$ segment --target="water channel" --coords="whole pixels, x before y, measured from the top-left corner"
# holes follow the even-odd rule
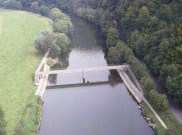
[[[44,94],[43,99],[44,103],[43,108],[43,116],[40,130],[39,135],[154,135],[153,131],[147,124],[142,116],[137,104],[132,97],[119,77],[116,72],[104,71],[97,72],[89,72],[85,73],[86,81],[85,79],[85,84],[83,84],[82,73],[64,74],[59,74],[55,76],[50,76],[47,86],[49,86]],[[88,23],[81,19],[71,15],[70,16],[74,25],[75,30],[72,36],[72,44],[73,48],[66,60],[62,59],[63,63],[55,66],[54,68],[60,68],[61,64],[64,68],[71,69],[81,68],[98,67],[102,67],[108,65],[103,53],[102,48],[103,41],[101,36],[94,25]]]

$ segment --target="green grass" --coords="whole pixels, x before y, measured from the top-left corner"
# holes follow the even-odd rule
[[[142,111],[144,115],[145,116],[146,116],[150,118],[151,118],[152,123],[154,123],[158,126],[155,129],[155,133],[158,135],[182,135],[182,126],[176,118],[172,113],[170,110],[168,110],[164,112],[157,112],[158,114],[167,126],[168,128],[168,130],[165,130],[160,123],[156,117],[150,109],[146,104],[145,102],[142,102],[141,105],[143,109],[143,111]]]
[[[46,62],[47,65],[51,67],[54,65],[54,61],[50,59],[49,58]]]
[[[24,120],[24,130],[25,134],[29,134],[36,129],[37,113],[38,108],[37,103],[38,98],[34,94],[37,88],[33,83],[33,75],[37,66],[40,61],[42,57],[34,48],[33,45],[34,40],[43,29],[51,29],[51,24],[47,19],[40,17],[21,11],[16,11],[0,9],[0,29],[1,33],[0,38],[0,103],[5,113],[5,119],[7,122],[7,128],[6,128],[8,135],[13,134],[16,127],[18,127],[20,120]]]
[[[127,71],[126,73],[128,76],[130,80],[136,87],[137,88],[138,88],[135,82],[129,72]]]

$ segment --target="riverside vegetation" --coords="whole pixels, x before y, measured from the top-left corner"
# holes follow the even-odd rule
[[[24,9],[47,16],[49,15],[50,7],[57,7],[61,9],[67,10],[76,14],[99,26],[102,33],[106,40],[106,47],[108,50],[108,59],[110,63],[122,63],[124,62],[130,64],[131,68],[140,82],[144,91],[145,95],[167,125],[169,129],[167,134],[173,134],[179,135],[182,134],[182,127],[181,125],[168,109],[167,99],[165,95],[160,95],[157,90],[154,81],[149,76],[147,69],[147,67],[156,75],[163,86],[178,104],[182,104],[182,78],[181,59],[182,51],[181,47],[182,39],[181,41],[182,33],[182,21],[181,17],[182,7],[181,0],[168,1],[158,0],[92,0],[49,0],[51,1],[43,0],[33,2],[21,0],[1,0],[0,5],[6,8],[19,9]],[[122,39],[124,32],[128,46],[124,45],[120,40],[120,36],[113,23],[114,19],[118,22],[118,26],[121,31]],[[158,134],[166,134],[167,133],[159,125],[154,131]],[[133,52],[141,59],[143,60],[146,65],[140,63],[134,56]],[[57,28],[55,24],[53,28]],[[148,115],[151,115],[148,110]]]
[[[68,52],[71,42],[67,35],[72,34],[74,29],[74,28],[69,17],[63,13],[58,9],[56,8],[54,8],[50,11],[49,16],[53,21],[53,33],[47,30],[42,31],[39,35],[38,38],[35,39],[34,44],[35,48],[40,52],[45,54],[46,53],[48,49],[50,49],[49,56],[53,57],[53,58],[57,57],[61,55],[61,53],[65,53]]]

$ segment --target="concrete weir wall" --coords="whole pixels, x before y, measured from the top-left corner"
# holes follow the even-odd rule
[[[118,69],[117,70],[124,83],[130,92],[139,104],[142,101],[144,101],[148,106],[154,114],[164,128],[164,129],[168,129],[166,125],[162,120],[157,113],[150,104],[144,96],[143,94],[143,90],[142,90],[138,81],[135,77],[130,68],[129,67],[128,65],[127,69],[124,70],[126,71]],[[135,82],[137,86],[137,87],[133,84],[126,73],[125,73],[129,68],[129,72]]]
[[[125,71],[118,69],[117,68],[118,73],[122,79],[124,83],[130,92],[139,104],[143,99],[141,98],[143,97],[140,97],[139,91],[136,87],[130,80],[128,76],[125,72]]]
[[[129,66],[129,65],[110,66],[105,67],[87,68],[78,69],[64,70],[60,70],[50,71],[50,67],[46,64],[47,57],[49,53],[49,50],[45,55],[35,73],[35,84],[39,85],[39,86],[35,94],[36,95],[40,95],[38,96],[42,97],[45,91],[48,78],[49,74],[58,74],[62,73],[62,74],[66,73],[85,72],[95,71],[108,70],[117,70],[119,75],[130,92],[139,104],[143,101],[147,104],[156,117],[164,128],[167,129],[167,127],[165,124],[152,107],[146,99],[143,94],[143,91],[139,83]],[[133,84],[126,73],[127,70],[130,74],[136,85],[136,86]],[[41,70],[44,65],[43,71],[41,71]]]

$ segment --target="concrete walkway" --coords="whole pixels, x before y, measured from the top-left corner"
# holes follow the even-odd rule
[[[167,129],[167,126],[166,125],[155,111],[143,95],[141,91],[139,91],[131,81],[128,76],[125,72],[125,71],[118,69],[117,70],[124,83],[128,89],[133,95],[134,97],[137,101],[139,103],[143,100],[148,106],[154,114],[164,128]]]
[[[40,95],[38,96],[42,97],[45,91],[47,83],[48,77],[49,75],[48,74],[44,74],[43,76],[42,74],[42,77],[39,83],[38,89],[37,90],[35,94],[36,95]],[[44,64],[44,71],[49,71],[50,69],[50,67],[46,64]]]
[[[128,89],[132,94],[133,96],[137,101],[139,104],[143,99],[138,92],[139,92],[135,85],[132,83],[126,73],[122,70],[119,69],[117,70],[125,85],[126,85]]]

